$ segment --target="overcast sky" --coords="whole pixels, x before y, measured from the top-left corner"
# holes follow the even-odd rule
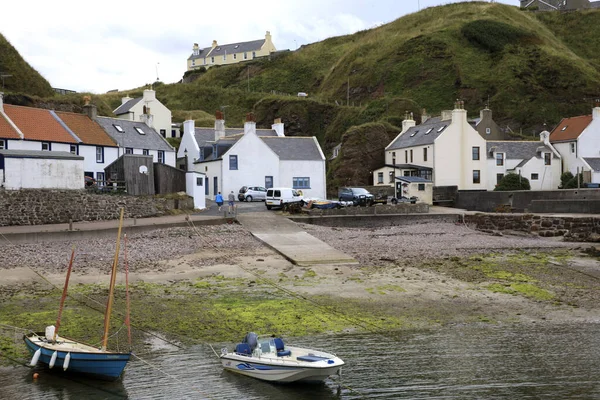
[[[112,89],[127,90],[155,81],[157,77],[165,83],[173,83],[182,78],[194,41],[202,47],[210,46],[214,38],[221,44],[262,39],[268,29],[278,50],[291,49],[327,38],[371,28],[424,8],[452,2],[437,0],[282,0],[155,1],[104,0],[100,2],[65,0],[2,1],[0,12],[3,17],[0,31],[20,53],[26,61],[41,73],[53,87],[97,93],[103,93]],[[500,2],[517,6],[518,0],[501,0]]]

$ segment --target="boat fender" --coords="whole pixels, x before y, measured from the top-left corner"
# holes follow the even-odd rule
[[[38,363],[41,353],[41,349],[38,348],[34,354],[30,363],[30,366],[34,366]]]
[[[63,363],[63,368],[65,372],[68,368],[70,361],[71,356],[70,355],[70,351],[66,356]]]
[[[49,367],[50,369],[54,367],[58,354],[56,350],[52,355],[51,358],[49,365]]]

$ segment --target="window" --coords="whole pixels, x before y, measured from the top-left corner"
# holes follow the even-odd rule
[[[160,129],[160,134],[164,137],[166,138],[166,130],[164,129]]]
[[[41,145],[41,150],[44,151],[51,151],[51,143],[49,142],[42,142]]]
[[[119,125],[113,124],[113,127],[120,133],[124,133],[124,132],[123,128]]]
[[[254,50],[252,53],[252,58],[255,58],[256,57],[256,53]]]
[[[407,177],[410,176],[410,171],[404,171],[403,174],[403,176]]]
[[[445,129],[446,125],[443,126],[439,128],[438,129],[437,131],[438,133],[443,131]]]
[[[96,149],[96,162],[99,163],[103,163],[104,161],[104,148],[100,146],[97,146]]]
[[[480,184],[480,170],[473,170],[473,183],[476,184]]]
[[[133,154],[133,148],[125,148],[125,154]]]
[[[532,173],[531,176],[531,180],[538,180],[539,178],[539,174],[537,173]]]
[[[97,172],[96,175],[96,181],[100,186],[104,186],[106,185],[105,178],[105,173],[103,172]]]
[[[396,165],[396,160],[394,157],[392,160],[392,164],[395,165]]]
[[[145,132],[139,127],[134,127],[134,128],[139,134],[144,135],[145,135]],[[161,134],[163,131],[165,130],[161,130]],[[164,135],[163,136],[164,138]]]
[[[395,175],[394,171],[390,171],[389,174],[389,183],[393,183],[395,179]]]
[[[428,156],[427,152],[427,148],[423,148],[423,159],[426,163],[427,159],[427,155]]]
[[[489,128],[486,128],[486,134],[489,134],[487,135],[491,134],[491,128],[487,127]]]
[[[415,131],[411,133],[410,136],[410,137],[414,137],[418,132],[419,131]]]
[[[230,155],[229,158],[229,169],[232,170],[238,170],[238,156],[236,155]]]
[[[272,188],[273,186],[273,176],[265,176],[265,188]]]
[[[425,133],[425,135],[427,135],[431,133],[433,129],[434,128],[432,128],[428,129]]]
[[[383,172],[379,172],[378,175],[378,184],[383,184]]]
[[[405,150],[405,163],[408,163],[408,152],[409,151]]]
[[[211,56],[211,63],[214,63],[215,61],[214,55],[212,58]]]
[[[7,141],[3,139],[0,139],[0,150],[5,149],[7,149]]]
[[[175,138],[176,136],[176,130],[172,129],[171,132],[171,137]]]
[[[160,150],[158,152],[158,163],[163,164],[165,163],[165,156],[164,151]]]
[[[226,61],[226,56],[227,58],[226,52],[223,56],[223,60]]]
[[[498,173],[496,177],[497,183],[498,185],[502,179],[503,179],[504,175],[503,173]]]
[[[204,178],[202,177],[197,177],[196,184],[198,186],[203,186],[203,184]]]
[[[77,155],[78,153],[78,146],[74,144],[71,144],[70,147],[70,152],[73,154]]]
[[[294,177],[293,180],[293,188],[296,189],[310,189],[310,178],[308,177]]]
[[[551,153],[544,153],[544,164],[547,165],[551,165]]]
[[[571,143],[570,144],[571,153],[575,153],[575,143],[573,142]]]
[[[237,59],[237,55],[235,52],[233,55],[233,59],[236,60]]]
[[[413,151],[411,148],[410,153],[410,162],[413,163]]]
[[[243,57],[245,61],[247,58],[247,52],[244,52],[244,56]]]
[[[472,147],[472,160],[480,160],[480,148],[476,146],[474,147]]]
[[[566,130],[568,126],[564,126],[561,130],[561,131],[565,131]]]
[[[496,153],[496,166],[503,166],[504,164],[504,153]]]
[[[418,183],[418,191],[425,191],[425,185],[424,183],[420,183],[419,185]]]
[[[192,66],[195,66],[195,60],[192,60],[192,64],[191,62]]]
[[[149,150],[147,149],[143,149],[142,154],[148,156],[149,154]]]

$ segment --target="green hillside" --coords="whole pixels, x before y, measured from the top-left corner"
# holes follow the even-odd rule
[[[0,33],[0,73],[4,75],[12,75],[4,79],[4,87],[2,87],[2,82],[0,79],[0,91],[18,93],[22,93],[39,96],[53,96],[54,92],[49,82],[45,79],[23,59],[19,53],[4,36]]]

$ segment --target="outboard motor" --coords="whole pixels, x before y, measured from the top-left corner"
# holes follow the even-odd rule
[[[247,343],[250,347],[253,352],[256,348],[258,344],[257,341],[257,334],[252,332],[249,332],[245,337],[242,342],[245,343]]]

